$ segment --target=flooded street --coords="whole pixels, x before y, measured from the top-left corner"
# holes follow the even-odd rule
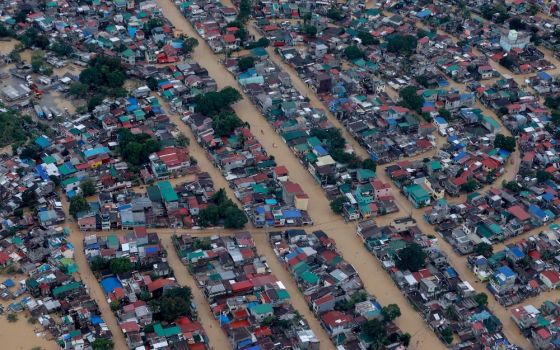
[[[378,298],[382,304],[396,303],[400,306],[402,315],[397,321],[398,326],[405,332],[409,332],[412,336],[411,344],[417,348],[428,349],[444,349],[445,347],[423,321],[420,316],[410,305],[387,274],[363,245],[356,235],[354,225],[345,223],[342,217],[331,212],[328,200],[320,187],[283,142],[248,98],[245,95],[243,100],[237,103],[234,108],[241,119],[249,123],[252,130],[263,129],[263,135],[258,135],[258,139],[279,164],[285,165],[290,170],[290,178],[301,185],[311,198],[309,213],[318,227],[324,227],[328,235],[335,239],[339,249],[344,256],[357,270],[364,282],[366,289]],[[241,90],[233,77],[220,63],[218,58],[198,35],[176,7],[170,0],[157,0],[164,14],[172,23],[175,27],[187,35],[196,37],[201,42],[192,55],[194,60],[208,70],[210,76],[217,80],[219,88],[231,86]],[[408,212],[402,210],[400,215]],[[275,149],[272,144],[278,145]]]
[[[197,307],[197,312],[201,323],[207,335],[211,348],[216,349],[227,349],[232,348],[225,333],[220,327],[220,325],[213,315],[203,293],[193,278],[182,263],[175,250],[172,244],[171,235],[159,235],[160,240],[162,245],[168,253],[168,263],[173,270],[178,283],[182,286],[188,286],[192,291],[193,300]]]
[[[118,325],[117,320],[111,309],[102,289],[89,266],[83,250],[83,243],[84,233],[80,231],[76,221],[72,219],[69,213],[69,204],[66,199],[65,195],[61,194],[61,199],[67,219],[64,226],[69,228],[71,233],[68,239],[74,247],[74,260],[78,268],[77,279],[82,281],[88,289],[90,295],[97,303],[101,312],[103,319],[113,334],[112,339],[115,345],[115,349],[128,349],[123,333]]]

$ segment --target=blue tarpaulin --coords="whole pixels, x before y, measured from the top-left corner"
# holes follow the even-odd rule
[[[16,284],[10,279],[8,279],[3,282],[3,285],[8,288],[12,287]]]

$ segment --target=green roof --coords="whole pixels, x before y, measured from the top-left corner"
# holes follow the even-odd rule
[[[162,181],[157,184],[157,185],[160,190],[162,197],[165,202],[175,202],[179,199],[170,182],[168,181]]]
[[[119,241],[116,235],[109,235],[107,238],[107,244],[110,246],[117,246],[119,245]]]
[[[182,332],[180,327],[176,326],[169,327],[167,328],[163,328],[160,323],[158,323],[154,325],[154,332],[160,337],[167,337],[180,334]]]
[[[273,311],[272,305],[267,303],[263,303],[265,304],[259,304],[255,306],[251,309],[252,312],[256,314],[263,314],[272,313]]]
[[[290,299],[290,296],[287,290],[283,289],[278,289],[277,291],[277,295],[279,299],[285,300],[286,299]]]
[[[75,281],[64,285],[60,286],[53,289],[52,293],[55,298],[64,293],[80,288],[83,285],[79,282]]]
[[[434,160],[430,162],[430,166],[432,170],[440,170],[442,169],[442,165],[441,165],[440,161],[436,160]]]
[[[305,271],[305,272],[300,275],[302,276],[300,276],[302,280],[309,284],[316,284],[320,281],[319,276],[318,276],[312,272],[308,271]]]

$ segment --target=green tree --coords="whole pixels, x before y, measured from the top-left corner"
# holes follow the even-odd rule
[[[387,50],[390,52],[405,55],[407,56],[415,53],[417,45],[417,37],[410,35],[394,34],[387,37]]]
[[[250,18],[251,14],[251,0],[241,0],[239,6],[238,20],[242,22],[244,22]]]
[[[194,103],[196,104],[196,110],[204,115],[209,116],[214,115],[222,111],[228,110],[232,105],[242,99],[242,95],[235,89],[231,87],[227,87],[217,92],[210,92],[202,94],[197,95],[194,99]]]
[[[415,111],[419,113],[424,103],[424,98],[417,93],[417,88],[413,86],[408,86],[404,88],[399,92],[400,99],[399,104],[402,106]]]
[[[150,154],[151,154],[160,150],[162,145],[157,140],[146,134],[133,134],[127,129],[121,129],[118,131],[119,151],[123,159],[125,159],[130,165],[138,166],[148,163]]]
[[[509,22],[509,28],[513,30],[521,31],[527,29],[527,27],[524,21],[523,21],[518,17],[513,17]]]
[[[102,104],[103,100],[104,99],[102,95],[93,95],[88,101],[88,106],[87,104],[88,111],[93,111],[97,106]]]
[[[484,257],[489,258],[493,253],[493,249],[492,245],[484,242],[481,242],[474,247],[474,254],[479,255],[483,255]]]
[[[241,72],[244,72],[255,66],[255,60],[253,56],[247,56],[240,58],[238,61],[238,67]]]
[[[199,43],[197,39],[193,37],[187,37],[183,42],[183,49],[185,53],[189,54],[193,52],[195,48],[199,45]]]
[[[390,304],[382,308],[382,314],[384,318],[385,321],[390,322],[394,321],[397,318],[401,316],[401,311],[398,305],[396,304]]]
[[[358,59],[363,58],[364,56],[364,52],[359,48],[355,45],[351,45],[353,46],[349,46],[344,49],[344,53],[347,59],[352,61]]]
[[[542,183],[552,178],[552,176],[549,172],[542,170],[538,170],[536,174],[536,176],[538,183]]]
[[[369,32],[365,31],[359,31],[357,35],[363,45],[377,45],[380,43],[379,40],[374,37]]]
[[[90,207],[87,201],[83,196],[79,195],[78,195],[71,198],[70,203],[69,211],[71,215],[75,218],[76,218],[77,214],[81,212],[86,211],[90,209]]]
[[[149,77],[147,80],[147,84],[148,88],[152,91],[157,91],[158,89],[158,80],[153,77]]]
[[[343,19],[344,18],[344,14],[342,10],[337,7],[333,4],[333,5],[327,12],[327,17],[334,21],[339,21]]]
[[[451,344],[453,340],[453,332],[451,328],[451,327],[448,326],[442,330],[441,331],[441,336],[444,342],[448,344]]]
[[[401,334],[399,338],[399,341],[402,342],[405,347],[408,347],[410,343],[411,337],[412,336],[408,333],[403,333],[405,334]]]
[[[377,163],[371,159],[369,158],[363,160],[362,165],[361,165],[363,169],[367,169],[375,172],[376,171]]]
[[[69,94],[78,98],[84,98],[87,96],[88,92],[89,89],[87,85],[79,82],[75,82],[70,85],[69,90]]]
[[[114,348],[114,344],[112,340],[110,339],[100,338],[96,338],[91,344],[93,350],[111,350]]]
[[[316,37],[317,33],[318,32],[317,27],[314,26],[309,24],[304,24],[303,29],[303,33],[310,37]]]
[[[477,294],[473,298],[478,305],[478,306],[482,307],[487,305],[488,303],[488,297],[486,293],[482,292]]]
[[[447,110],[444,108],[440,108],[438,111],[438,113],[439,115],[447,120],[449,120],[451,116],[451,112]]]
[[[341,214],[343,211],[344,205],[346,202],[346,198],[342,196],[338,196],[340,197],[337,197],[330,202],[330,207],[333,212],[337,214]]]
[[[409,270],[414,272],[417,271],[425,266],[426,254],[420,245],[415,243],[411,243],[404,248],[398,251],[395,263],[397,267],[401,270]]]
[[[469,193],[475,191],[478,187],[478,183],[474,180],[469,180],[460,187],[461,191]]]
[[[213,128],[216,134],[221,137],[226,136],[230,136],[236,128],[240,127],[243,123],[239,117],[235,113],[231,112],[221,112],[212,118],[212,122]]]
[[[135,268],[134,264],[132,263],[128,257],[122,257],[118,258],[115,258],[109,261],[109,267],[112,273],[114,274],[118,274],[130,272],[134,270]]]
[[[385,326],[382,322],[377,319],[373,319],[365,322],[362,326],[362,331],[373,341],[372,347],[376,349],[379,344],[383,344],[386,338],[386,330]]]
[[[84,197],[88,197],[94,195],[96,192],[96,186],[92,178],[87,178],[80,183],[80,187],[82,191]]]
[[[104,258],[100,256],[95,256],[90,262],[90,266],[93,272],[94,271],[101,271],[109,268],[109,262],[104,259]]]
[[[511,136],[506,136],[502,134],[497,134],[494,141],[494,147],[503,149],[509,152],[514,152],[516,147],[516,142],[515,137]]]
[[[37,203],[37,196],[34,190],[30,189],[26,189],[22,194],[22,205],[26,207],[34,207]]]
[[[226,209],[225,214],[224,223],[224,228],[239,229],[244,227],[248,220],[244,212],[236,206],[231,206]]]
[[[111,310],[115,312],[119,310],[121,306],[119,301],[112,301],[111,300],[110,305]]]
[[[501,58],[499,62],[500,64],[508,69],[512,69],[515,63],[513,59],[509,56],[505,56]]]
[[[73,52],[74,50],[72,45],[71,45],[67,42],[59,40],[58,40],[51,44],[51,45],[50,49],[58,56],[70,56]]]
[[[522,190],[522,186],[518,183],[515,181],[510,181],[503,184],[503,187],[510,191],[514,193],[518,193]]]
[[[8,322],[13,323],[14,323],[18,321],[18,318],[16,314],[12,313],[11,313],[7,315],[7,318]]]
[[[191,315],[191,290],[187,287],[179,287],[167,290],[166,290],[161,298],[152,301],[151,305],[156,307],[158,311],[158,318],[168,322],[171,322],[182,316],[186,316]]]

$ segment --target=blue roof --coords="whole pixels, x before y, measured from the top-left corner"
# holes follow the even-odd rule
[[[427,17],[431,14],[431,10],[427,9],[423,9],[425,10],[422,10],[415,15],[419,18],[423,18]]]
[[[110,277],[103,279],[100,283],[106,294],[108,294],[112,292],[117,288],[122,288],[122,285],[119,280],[115,277]]]
[[[12,279],[8,279],[3,282],[3,285],[8,288],[13,287],[15,284],[13,280]]]
[[[36,168],[35,167],[37,173],[42,180],[49,180],[49,176],[48,174],[42,166],[43,165],[37,165]]]
[[[542,72],[538,72],[537,75],[540,79],[547,80],[552,80],[552,76],[547,73],[548,72],[540,71]]]
[[[40,136],[36,138],[34,142],[42,148],[44,149],[50,147],[51,144],[49,140],[44,136]]]
[[[458,276],[457,272],[456,271],[453,267],[449,266],[446,271],[447,271],[447,272],[450,277],[450,278],[454,278]]]
[[[510,277],[514,277],[515,275],[515,273],[507,266],[500,266],[496,271],[501,274],[503,274],[506,278]]]
[[[466,153],[462,151],[458,153],[458,155],[453,158],[453,161],[457,162],[458,161],[465,157],[466,155]]]
[[[540,219],[544,219],[546,217],[546,213],[540,208],[534,204],[531,204],[528,208],[528,212],[536,216]]]
[[[320,145],[318,145],[314,147],[314,149],[318,155],[319,156],[324,156],[328,155],[328,153],[325,148]]]
[[[518,247],[516,246],[512,246],[514,247],[509,248],[509,251],[517,258],[522,259],[525,255],[522,250]]]
[[[442,117],[439,116],[435,118],[436,122],[439,124],[447,124],[448,122]]]
[[[84,155],[89,158],[100,154],[109,153],[109,148],[105,147],[96,147],[96,148],[84,151]]]
[[[255,210],[258,214],[264,214],[265,212],[265,208],[262,206],[258,206],[260,207],[256,207]]]
[[[295,218],[300,218],[302,215],[300,211],[298,210],[285,210],[284,209],[283,214],[286,219]]]
[[[102,318],[99,316],[95,315],[91,317],[91,320],[92,324],[97,325],[95,324],[100,324],[104,322]]]

